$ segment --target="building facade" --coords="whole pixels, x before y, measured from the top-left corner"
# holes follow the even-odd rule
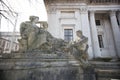
[[[19,32],[14,33],[14,36],[12,32],[0,32],[1,35],[0,40],[0,53],[11,53],[11,51],[14,51],[15,52],[19,50],[19,45],[17,40],[21,37],[20,36]]]
[[[77,30],[81,30],[86,37],[88,37],[89,51],[88,49],[89,58],[105,57],[120,58],[120,1],[118,0],[44,0],[47,11],[48,17],[48,31],[54,36],[58,38],[61,38],[67,41],[73,41],[77,38],[76,36],[76,32]]]

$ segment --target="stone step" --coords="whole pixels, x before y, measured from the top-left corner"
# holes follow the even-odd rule
[[[107,69],[105,70],[114,69],[120,69],[120,62],[103,62],[93,61],[95,62],[90,62],[95,68],[102,69]]]
[[[55,53],[50,54],[48,53],[37,53],[33,52],[35,53],[19,53],[7,54],[3,54],[1,58],[3,59],[8,58],[19,58],[17,59],[22,58],[24,59],[25,57],[27,59],[29,58],[32,59],[30,58],[34,59],[38,58],[45,59],[65,59],[72,58],[74,57],[68,54],[60,53],[55,54]]]
[[[68,66],[79,67],[80,65],[79,61],[75,60],[74,57],[68,54],[62,53],[56,52],[58,53],[53,53],[49,54],[48,52],[34,51],[34,52],[18,53],[6,54],[2,55],[2,57],[0,59],[0,69],[27,69],[32,68],[47,67],[52,67],[50,66],[55,67],[61,67]]]
[[[55,62],[68,61],[75,61],[80,62],[74,59],[47,59],[35,58],[37,59],[33,58],[18,58],[20,59],[16,58],[17,59],[13,58],[15,59],[11,58],[13,59],[0,59],[0,63],[3,62]]]
[[[94,66],[94,69],[96,74],[96,78],[99,80],[104,80],[105,79],[111,78],[115,79],[113,78],[118,79],[120,79],[120,62],[106,62],[94,61],[89,62]],[[101,79],[99,79],[99,78],[100,78]],[[102,79],[102,78],[103,78],[104,79]]]
[[[102,79],[102,77],[106,78],[110,77],[113,78],[120,79],[120,70],[114,69],[109,70],[105,70],[97,69],[96,72],[97,72],[97,76],[101,77]]]
[[[79,67],[80,66],[79,62],[75,60],[61,59],[3,59],[5,60],[1,59],[0,60],[0,69],[4,70],[5,69],[25,69],[34,68],[38,68],[45,67],[43,68],[48,67],[63,67],[68,66]]]

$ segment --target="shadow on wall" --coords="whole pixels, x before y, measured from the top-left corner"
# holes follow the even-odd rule
[[[4,71],[2,70],[0,70],[0,80],[7,80],[5,78]]]

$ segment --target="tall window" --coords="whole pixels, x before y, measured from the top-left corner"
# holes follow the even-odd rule
[[[73,29],[64,29],[64,40],[68,42],[73,40]]]
[[[104,48],[103,40],[102,35],[98,35],[99,46],[100,48]]]
[[[117,22],[120,27],[120,24],[118,19],[117,17]]]

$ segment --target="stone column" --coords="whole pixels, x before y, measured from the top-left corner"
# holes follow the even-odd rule
[[[92,39],[92,43],[94,54],[95,59],[97,57],[101,57],[101,52],[100,51],[98,39],[97,30],[95,22],[95,15],[94,11],[90,11],[90,22],[91,32],[92,36],[91,34]]]
[[[86,10],[84,9],[80,11],[81,25],[82,30],[83,32],[83,36],[84,34],[87,38],[88,36],[88,44],[89,46],[88,51],[89,59],[92,59],[94,56],[92,46],[92,42],[91,37],[90,28],[88,16],[88,12],[86,8]]]
[[[113,34],[115,46],[117,56],[120,57],[120,31],[117,21],[116,15],[116,11],[111,11],[110,13],[110,17],[111,23]]]

